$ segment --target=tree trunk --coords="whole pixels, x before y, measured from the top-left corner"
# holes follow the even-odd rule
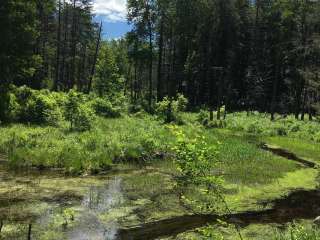
[[[304,92],[303,101],[302,108],[301,117],[302,122],[303,121],[305,117],[306,103],[307,94],[307,90],[305,90]]]
[[[60,76],[60,82],[62,85],[65,90],[67,86],[66,81],[66,57],[67,53],[68,29],[68,23],[69,13],[67,5],[65,1],[65,0],[64,1],[65,12],[63,28],[64,28],[64,37],[62,49],[62,60]]]
[[[58,22],[57,39],[57,46],[56,61],[55,78],[53,88],[56,92],[58,89],[60,73],[60,53],[61,35],[61,0],[59,0],[58,5]]]
[[[75,83],[75,79],[76,65],[75,60],[76,62],[76,30],[77,26],[76,19],[77,17],[76,0],[73,0],[73,9],[72,22],[71,45],[71,50],[72,58],[70,76],[70,83],[69,88],[71,89],[74,87]]]
[[[276,58],[275,65],[275,71],[274,75],[273,84],[272,96],[270,112],[271,114],[271,121],[274,121],[275,119],[275,113],[277,101],[278,88],[280,75],[280,65],[278,49],[275,49]]]
[[[92,83],[95,72],[96,65],[98,57],[100,44],[101,39],[102,27],[103,25],[101,20],[99,31],[96,47],[94,58],[94,59],[92,67],[89,81],[88,86],[87,93],[90,93],[92,88]]]
[[[163,17],[161,17],[160,29],[159,44],[159,48],[158,65],[158,69],[157,86],[157,101],[161,101],[163,97],[162,88],[162,70],[163,52]]]
[[[152,77],[153,69],[153,49],[152,36],[151,19],[149,19],[149,51],[150,56],[149,63],[149,112],[151,112],[152,108],[153,89]]]

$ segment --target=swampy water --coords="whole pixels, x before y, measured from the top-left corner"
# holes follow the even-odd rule
[[[186,214],[183,208],[173,206],[166,209],[158,206],[158,201],[151,199],[157,199],[156,194],[161,199],[162,193],[175,195],[173,187],[166,182],[170,182],[170,175],[163,175],[152,168],[132,166],[121,167],[120,169],[97,176],[80,176],[76,177],[66,176],[58,170],[42,171],[35,170],[12,172],[6,165],[4,160],[0,165],[0,239],[17,240],[21,239],[72,240],[106,240],[121,239],[120,231],[135,226],[140,226],[148,221],[158,220],[162,218]],[[124,237],[129,238],[127,233]]]
[[[114,171],[95,176],[67,176],[58,170],[44,171],[33,170],[12,172],[3,160],[0,164],[0,239],[13,240],[27,239],[46,240],[79,240],[158,239],[162,237],[171,236],[203,226],[209,223],[214,223],[218,219],[243,227],[253,224],[268,224],[272,223],[283,224],[298,219],[312,219],[320,215],[320,191],[316,190],[309,191],[299,190],[292,192],[289,196],[266,203],[271,207],[253,211],[219,215],[195,215],[181,204],[174,187],[174,180],[172,175],[159,169],[152,167],[123,166]]]

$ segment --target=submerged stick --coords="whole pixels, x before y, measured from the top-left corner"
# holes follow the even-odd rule
[[[3,220],[0,220],[0,234],[2,230],[4,223],[3,225]]]

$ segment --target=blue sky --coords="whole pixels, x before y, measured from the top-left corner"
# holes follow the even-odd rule
[[[94,0],[94,12],[96,16],[94,21],[100,22],[102,19],[103,25],[103,35],[104,39],[110,39],[119,38],[125,35],[125,33],[131,30],[131,27],[127,24],[126,15],[127,10],[126,9],[126,0]]]

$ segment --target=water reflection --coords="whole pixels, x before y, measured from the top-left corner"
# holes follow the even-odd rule
[[[79,220],[79,224],[72,231],[69,235],[68,239],[73,240],[113,240],[117,239],[118,225],[116,219],[106,222],[102,222],[99,218],[99,214],[106,214],[116,207],[120,205],[123,201],[123,195],[121,189],[121,178],[115,176],[107,185],[100,187],[94,186],[90,187],[88,194],[84,198],[82,202],[82,206],[84,207],[83,212]]]

